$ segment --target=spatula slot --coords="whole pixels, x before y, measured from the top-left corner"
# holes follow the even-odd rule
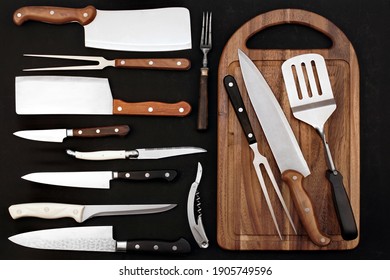
[[[319,78],[319,73],[318,75],[316,64],[314,60],[311,61],[311,66],[313,70],[313,73],[316,86],[318,94],[319,95],[321,96],[323,93],[320,83]]]
[[[299,100],[302,100],[303,96],[302,97],[301,87],[297,85],[299,85],[299,82],[296,66],[294,65],[291,66],[292,73],[294,80],[294,84],[297,91],[297,93]]]

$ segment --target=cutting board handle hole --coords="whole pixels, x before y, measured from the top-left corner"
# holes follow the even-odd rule
[[[323,33],[306,26],[297,24],[283,24],[266,28],[248,38],[246,45],[247,49],[328,49],[332,47],[333,43],[331,39]]]

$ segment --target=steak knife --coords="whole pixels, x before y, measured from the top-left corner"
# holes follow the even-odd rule
[[[149,171],[130,171],[126,172],[110,171],[94,171],[72,172],[39,172],[27,174],[21,178],[33,182],[60,186],[85,188],[110,189],[110,181],[115,179],[138,180],[164,179],[171,182],[177,176],[177,172],[174,170],[151,170]]]
[[[191,251],[190,245],[186,239],[181,238],[174,242],[146,240],[128,241],[117,241],[113,239],[113,226],[89,226],[87,227],[75,227],[61,228],[33,231],[19,234],[9,237],[9,240],[19,245],[31,248],[39,249],[58,250],[83,251],[106,252],[121,252],[132,251],[149,252],[172,253],[187,253]]]
[[[118,125],[116,126],[107,126],[88,128],[59,129],[28,130],[24,130],[15,132],[14,135],[23,138],[36,141],[55,142],[62,143],[64,139],[68,137],[87,138],[95,137],[118,136],[124,136],[128,134],[130,130],[129,125]]]
[[[73,219],[79,223],[81,223],[88,219],[93,217],[104,216],[129,215],[148,214],[158,213],[167,211],[177,206],[176,204],[168,204],[122,205],[80,205],[57,203],[26,203],[22,204],[10,205],[9,212],[13,219],[18,219],[24,217],[34,217],[46,219],[55,219],[68,217]]]
[[[283,181],[288,185],[296,209],[301,221],[313,243],[319,246],[327,246],[330,242],[330,238],[325,235],[320,231],[319,227],[310,198],[303,187],[303,178],[310,174],[310,170],[305,160],[291,128],[282,110],[271,89],[255,64],[240,50],[238,50],[239,61],[244,81],[250,100],[266,137],[282,176]]]

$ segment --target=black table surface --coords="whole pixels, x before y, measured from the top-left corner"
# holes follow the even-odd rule
[[[0,156],[2,160],[1,172],[0,219],[0,259],[177,259],[388,259],[390,255],[388,212],[390,188],[384,179],[388,169],[389,150],[385,145],[389,138],[389,63],[390,33],[388,21],[389,0],[337,0],[275,0],[271,1],[251,0],[215,0],[181,1],[175,0],[115,1],[45,0],[19,1],[0,1],[1,69],[0,120],[2,129]],[[356,249],[344,251],[227,251],[220,248],[216,241],[217,161],[217,71],[222,49],[232,34],[245,22],[262,13],[280,8],[296,8],[308,10],[328,18],[344,32],[355,48],[360,66],[361,210],[360,243]],[[111,51],[84,47],[84,30],[77,24],[55,25],[29,22],[18,28],[12,21],[12,14],[19,7],[30,5],[51,5],[73,7],[84,7],[91,3],[99,9],[141,9],[174,6],[186,7],[190,10],[193,46],[191,50],[150,53]],[[103,225],[114,225],[114,236],[116,240],[139,239],[174,240],[184,236],[192,245],[192,253],[182,256],[167,256],[133,253],[97,253],[38,250],[21,247],[9,241],[8,237],[22,232],[61,227],[80,226],[73,219],[48,220],[33,218],[12,220],[7,209],[12,203],[49,202],[87,204],[178,203],[176,208],[163,214],[96,218],[85,221],[84,226]],[[56,75],[108,77],[114,98],[137,102],[151,100],[170,102],[184,100],[192,104],[193,112],[187,117],[72,116],[68,115],[35,116],[17,115],[15,111],[15,77],[26,75]],[[185,57],[191,59],[192,67],[189,71],[160,71],[107,69],[100,71],[46,72],[34,73],[22,72],[23,68],[38,67],[66,63],[62,61],[53,61],[23,57],[23,53],[50,54],[96,55],[108,58]],[[128,183],[120,181],[111,184],[111,190],[101,190],[55,187],[33,183],[20,179],[24,174],[43,171],[132,170],[163,169],[177,169],[179,176],[174,182],[153,181]],[[123,160],[96,162],[77,160],[66,155],[65,148],[83,151],[174,146],[195,146],[207,149],[208,153],[151,161]],[[127,137],[83,140],[67,139],[62,143],[49,143],[24,140],[11,135],[15,131],[28,129],[87,127],[128,123],[132,130]],[[209,81],[209,129],[200,133],[196,128],[199,85],[199,71],[203,54],[198,49],[202,11],[213,11],[213,48],[209,55],[210,74]],[[296,26],[267,30],[255,36],[250,43],[253,48],[296,48],[329,47],[329,40],[306,28]],[[196,174],[197,162],[202,162],[204,172],[199,189],[202,202],[203,223],[210,241],[209,249],[199,249],[188,226],[186,209],[188,192]]]

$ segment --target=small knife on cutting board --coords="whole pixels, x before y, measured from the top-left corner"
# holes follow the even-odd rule
[[[125,102],[119,99],[113,99],[108,79],[106,78],[84,77],[56,76],[23,76],[15,78],[15,97],[16,113],[23,115],[45,115],[58,114],[91,115],[131,115],[154,116],[168,116],[183,117],[189,114],[191,110],[191,105],[184,101],[174,103],[168,103],[152,101],[144,102]]]
[[[67,154],[74,157],[78,159],[89,160],[103,160],[126,159],[158,159],[176,156],[207,152],[207,150],[201,148],[195,147],[170,147],[168,148],[146,148],[130,150],[111,150],[103,151],[85,152],[66,150]]]
[[[67,218],[65,217],[73,218],[76,222],[81,223],[90,218],[101,216],[133,215],[158,213],[167,211],[177,206],[177,204],[156,204],[134,205],[80,205],[57,203],[51,203],[28,203],[12,205],[8,209],[10,214],[13,219],[17,219],[25,217],[34,217],[46,219],[50,219]]]
[[[21,25],[27,21],[36,21],[55,24],[63,24],[72,22],[76,22],[84,27],[85,37],[85,46],[94,48],[114,50],[147,52],[152,51],[172,51],[192,48],[191,37],[191,30],[190,13],[188,9],[183,7],[173,7],[153,9],[135,10],[98,10],[92,6],[88,6],[84,8],[75,8],[44,6],[25,6],[16,10],[13,15],[13,20],[16,25]]]
[[[21,177],[24,179],[33,182],[58,186],[88,188],[105,189],[110,189],[110,181],[117,179],[133,180],[137,181],[140,180],[163,179],[170,181],[174,180],[177,175],[177,171],[173,170],[151,170],[149,171],[130,171],[126,172],[110,171],[92,171],[70,172],[39,172],[27,174]]]
[[[149,252],[172,253],[190,253],[191,247],[187,240],[182,238],[172,242],[162,241],[145,240],[117,241],[113,239],[113,226],[89,226],[87,227],[75,227],[61,228],[33,231],[19,234],[9,237],[9,240],[19,245],[31,248],[39,249],[58,250],[83,251],[106,252],[124,252],[128,251]]]
[[[53,142],[63,142],[64,139],[68,137],[83,138],[103,137],[110,136],[124,136],[128,134],[131,128],[127,125],[117,125],[115,126],[108,126],[85,128],[61,129],[54,129],[32,130],[24,130],[15,132],[14,135],[22,138],[36,141]]]
[[[331,240],[320,231],[318,223],[311,200],[303,187],[303,178],[310,174],[310,170],[289,124],[274,94],[263,76],[257,67],[245,53],[238,49],[239,63],[248,95],[257,117],[260,123],[277,164],[281,172],[283,181],[288,185],[294,204],[301,221],[309,236],[312,242],[318,246],[325,246],[329,244]]]

